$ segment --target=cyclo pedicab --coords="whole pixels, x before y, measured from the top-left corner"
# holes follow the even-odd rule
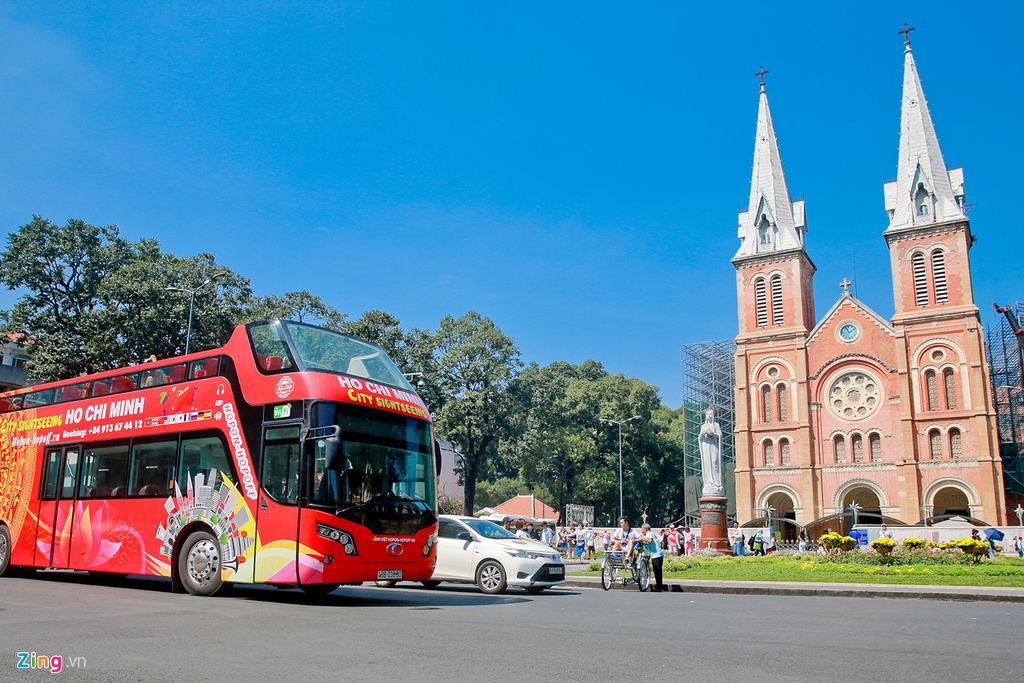
[[[650,554],[644,543],[636,542],[633,548],[632,556],[627,559],[625,551],[610,551],[605,554],[601,568],[601,582],[604,590],[609,590],[613,583],[621,581],[622,585],[636,584],[640,592],[647,591],[650,583]]]

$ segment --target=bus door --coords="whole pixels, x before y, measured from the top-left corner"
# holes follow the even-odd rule
[[[59,568],[68,568],[69,564],[76,489],[81,449],[79,445],[67,447],[46,449],[44,457],[44,480],[39,503],[35,566]]]
[[[298,561],[301,431],[301,423],[276,423],[264,426],[261,459],[261,482],[257,518],[257,532],[263,546],[256,561],[255,578],[256,582],[296,584],[298,580]]]

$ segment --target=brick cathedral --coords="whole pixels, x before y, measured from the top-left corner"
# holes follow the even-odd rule
[[[889,248],[895,305],[892,320],[883,319],[850,293],[845,279],[840,298],[820,320],[816,318],[813,300],[814,265],[804,246],[807,227],[803,202],[790,199],[762,75],[749,205],[739,216],[740,247],[732,261],[736,269],[739,317],[736,362],[736,479],[737,515],[741,524],[763,516],[770,506],[773,516],[805,525],[857,505],[862,523],[877,523],[883,516],[911,524],[943,515],[963,515],[994,524],[1005,524],[1002,472],[979,313],[973,299],[969,252],[974,239],[964,208],[963,172],[945,167],[906,31],[904,74],[897,179],[883,186],[888,225],[881,234]]]

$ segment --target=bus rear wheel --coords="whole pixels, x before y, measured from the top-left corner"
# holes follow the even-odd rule
[[[10,533],[6,526],[0,525],[0,576],[8,575],[12,574],[9,570],[10,566],[11,551],[12,545]]]
[[[219,592],[224,586],[221,574],[221,550],[218,540],[208,531],[195,531],[185,540],[178,558],[178,575],[185,590],[192,595],[211,596]]]

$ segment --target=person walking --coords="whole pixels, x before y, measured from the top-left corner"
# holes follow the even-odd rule
[[[1014,548],[1017,553],[1019,558],[1024,558],[1024,539],[1019,535],[1015,538]]]
[[[734,522],[733,527],[730,531],[732,549],[735,556],[745,556],[745,541],[743,532],[739,527],[738,522]]]
[[[641,528],[642,529],[641,540],[645,543],[645,548],[650,555],[652,572],[654,573],[655,583],[654,592],[662,592],[666,590],[663,581],[663,569],[664,553],[656,535],[652,531],[650,524],[644,523]]]
[[[798,539],[798,552],[806,552],[808,548],[808,542],[805,531],[801,530]]]
[[[603,535],[602,540],[603,550],[607,555],[611,542],[611,532],[606,529]]]
[[[588,557],[593,560],[597,560],[596,547],[596,532],[588,523],[585,528],[585,536],[586,548],[585,557]]]
[[[683,542],[684,554],[688,556],[694,554],[694,545],[695,537],[689,526],[685,526],[683,530]]]
[[[668,528],[667,539],[667,548],[670,555],[675,556],[679,556],[679,541],[678,530],[674,524],[670,524]]]
[[[762,556],[765,554],[764,547],[764,540],[762,531],[758,531],[753,540],[753,552],[754,556]]]

